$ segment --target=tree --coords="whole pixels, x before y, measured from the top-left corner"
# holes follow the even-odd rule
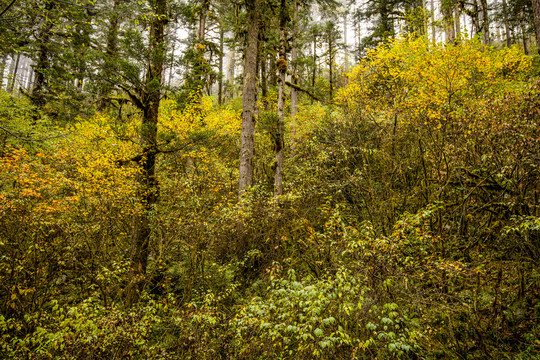
[[[535,31],[535,35],[537,44],[537,50],[540,55],[540,0],[532,0],[533,14]]]
[[[247,188],[251,187],[253,183],[253,169],[254,137],[256,116],[257,86],[257,67],[258,45],[259,17],[259,0],[245,0],[245,5],[247,13],[247,23],[246,44],[244,54],[244,67],[243,82],[242,105],[242,121],[241,142],[239,176],[239,196],[241,197]]]
[[[138,193],[139,210],[135,214],[133,220],[131,259],[131,281],[127,291],[127,303],[130,304],[137,300],[137,292],[141,290],[144,284],[143,279],[146,274],[148,258],[148,249],[151,233],[151,215],[159,195],[159,191],[155,173],[156,157],[158,153],[157,132],[159,107],[161,98],[163,72],[166,56],[165,29],[168,22],[167,13],[167,0],[149,0],[148,4],[151,9],[148,39],[148,63],[145,73],[144,82],[139,90],[139,97],[127,90],[128,94],[133,102],[142,112],[142,118],[140,132],[140,154],[136,160],[140,169],[137,180],[139,188]]]

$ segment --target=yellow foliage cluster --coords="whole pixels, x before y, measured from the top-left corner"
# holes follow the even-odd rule
[[[361,117],[370,117],[375,116],[379,119],[393,120],[397,118],[403,123],[429,124],[439,128],[450,119],[461,117],[469,110],[482,108],[485,112],[489,111],[489,98],[510,91],[518,91],[525,88],[531,66],[531,58],[525,55],[516,47],[499,50],[485,46],[476,40],[463,40],[456,44],[432,43],[424,37],[409,37],[395,39],[369,52],[366,58],[348,74],[348,85],[337,94],[336,101],[345,106],[348,111]]]
[[[213,109],[212,99],[209,97],[203,97],[200,103],[193,103],[188,105],[182,110],[176,109],[176,103],[172,100],[163,100],[160,110],[159,120],[160,131],[167,132],[172,132],[181,137],[187,138],[190,134],[200,131],[211,131],[221,135],[229,135],[234,136],[239,135],[241,130],[240,113],[229,108],[217,110]]]

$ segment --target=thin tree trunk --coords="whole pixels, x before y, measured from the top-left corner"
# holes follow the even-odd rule
[[[540,55],[540,0],[532,0],[535,31],[536,40],[537,44],[537,50]]]
[[[174,35],[172,36],[173,40],[171,41],[172,43],[172,49],[169,64],[169,69],[168,84],[169,85],[167,85],[170,89],[173,77],[174,57],[175,55],[176,35]],[[173,30],[176,31],[176,29]]]
[[[344,14],[343,23],[343,33],[344,53],[344,58],[345,56],[344,63],[345,61],[344,68],[345,72],[348,72],[350,67],[349,58],[349,53],[347,41],[348,27],[348,14],[347,10]]]
[[[298,83],[297,66],[296,61],[297,63],[298,43],[297,39],[298,35],[298,0],[294,0],[294,5],[293,20],[294,30],[291,57],[292,72],[291,79],[293,84],[297,85]],[[295,116],[297,113],[298,93],[294,86],[291,90],[291,115]]]
[[[229,66],[227,72],[227,83],[229,84],[230,94],[226,96],[230,95],[230,99],[234,97],[235,89],[235,76],[236,58],[236,54],[235,49],[233,44],[229,53]]]
[[[220,24],[220,35],[219,52],[220,50],[219,56],[219,60],[218,67],[219,65],[218,86],[218,105],[221,106],[223,102],[223,73],[224,41],[224,30],[222,24]]]
[[[17,76],[19,65],[20,57],[20,53],[18,53],[14,63],[13,70],[9,79],[9,83],[7,88],[7,92],[10,93],[12,93],[13,92]]]
[[[511,37],[509,29],[508,15],[508,11],[507,4],[506,0],[502,0],[503,14],[503,19],[505,31],[506,43],[507,47],[511,47]],[[533,7],[534,5],[534,1],[539,1],[537,0],[533,0]]]
[[[113,6],[109,22],[109,26],[107,34],[107,43],[105,51],[106,58],[104,66],[104,75],[109,77],[116,64],[116,57],[118,50],[119,15],[117,10],[120,4],[121,0],[114,0]],[[104,98],[108,96],[112,89],[112,85],[107,80],[109,79],[104,79],[101,84],[100,91],[100,101],[98,107],[98,111],[102,112],[107,107],[108,101]]]
[[[262,101],[264,110],[267,110],[268,106],[268,98],[267,100],[268,94],[267,73],[267,53],[263,55],[260,64],[261,64],[260,69],[261,67],[261,83]]]
[[[35,72],[34,77],[34,83],[31,96],[32,104],[39,108],[41,108],[44,104],[43,90],[45,83],[45,72],[50,66],[48,57],[49,53],[48,45],[50,37],[50,33],[54,25],[53,21],[46,21],[42,28],[40,30],[37,39],[39,44],[36,65],[34,69]],[[47,13],[54,9],[55,2],[49,1],[46,6],[45,11]]]
[[[258,38],[259,25],[258,0],[245,0],[248,18],[247,35],[247,43],[245,48],[244,65],[242,105],[242,119],[241,142],[239,176],[239,196],[241,197],[247,188],[252,186],[253,182],[253,166],[254,144],[254,137],[256,116],[257,74]]]
[[[331,30],[329,28],[328,35],[328,43],[329,65],[329,84],[330,90],[329,88],[330,102],[331,102],[333,98],[333,89],[334,85],[333,80],[333,70],[334,54],[333,56],[334,49],[333,38]]]
[[[283,194],[283,176],[284,154],[284,128],[285,106],[285,77],[287,69],[286,50],[286,26],[288,21],[287,6],[286,0],[281,0],[280,15],[280,41],[279,58],[277,64],[279,74],[278,85],[278,102],[277,106],[278,120],[275,139],[275,156],[274,191],[275,196]]]
[[[529,50],[527,40],[525,26],[525,22],[523,9],[520,13],[520,24],[522,36],[523,45],[524,49],[524,53],[527,55],[529,54]]]
[[[313,61],[312,76],[311,81],[312,91],[316,90],[315,89],[316,78],[317,68],[317,55],[316,51],[317,43],[317,38],[316,34],[314,34],[313,41]],[[312,105],[314,101],[312,97],[311,103]]]
[[[435,13],[434,0],[431,0],[431,23],[432,37],[432,41],[435,45],[436,41],[436,36],[435,17]]]
[[[461,29],[461,22],[460,20],[461,12],[459,7],[455,7],[454,12],[454,17],[455,31],[455,35],[458,39],[460,37]]]
[[[0,68],[0,91],[3,87],[3,83],[5,70],[6,66],[7,58],[5,54],[3,54],[1,55]]]
[[[33,61],[29,60],[28,77],[27,85],[26,86],[26,90],[29,91],[32,89],[34,77],[34,74],[32,62]]]
[[[154,15],[150,24],[150,59],[146,73],[144,94],[142,100],[143,114],[140,135],[140,142],[142,158],[139,163],[140,171],[138,178],[139,192],[138,196],[140,207],[133,219],[133,224],[131,258],[131,280],[127,293],[127,302],[128,306],[137,301],[138,295],[143,288],[147,267],[149,242],[151,233],[150,222],[151,214],[157,201],[159,193],[158,185],[155,176],[155,169],[157,150],[157,132],[158,114],[161,95],[161,87],[163,79],[163,70],[166,59],[165,29],[167,21],[166,17],[167,11],[167,0],[157,0],[149,5],[154,8]]]
[[[487,0],[480,0],[481,10],[480,8],[480,13],[482,18],[482,22],[481,26],[483,31],[483,44],[485,45],[489,45],[491,40],[490,39],[490,31],[489,16],[488,9]]]
[[[202,69],[204,68],[205,58],[204,60],[205,52],[205,45],[206,23],[207,15],[209,10],[210,2],[207,0],[201,0],[201,8],[199,16],[199,23],[196,35],[197,44],[196,45],[196,60],[197,64],[195,68],[195,79],[197,83],[201,86],[199,94],[198,93],[200,103],[202,100],[202,93],[204,85],[202,84],[204,83]]]

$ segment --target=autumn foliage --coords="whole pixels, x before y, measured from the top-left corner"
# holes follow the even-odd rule
[[[137,198],[140,124],[136,109],[126,105],[122,113],[110,110],[65,126],[35,123],[26,101],[4,96],[1,102],[20,105],[20,112],[0,111],[2,124],[14,130],[0,145],[0,358],[56,358],[331,359],[438,359],[533,358],[539,351],[540,288],[538,283],[539,233],[540,84],[532,59],[516,48],[495,49],[464,38],[453,44],[434,44],[423,37],[400,37],[371,51],[344,78],[333,105],[313,104],[306,97],[295,117],[286,120],[284,196],[273,196],[273,111],[260,112],[254,164],[255,185],[239,200],[237,195],[241,113],[233,107],[216,107],[209,96],[180,108],[174,100],[163,99],[159,112],[156,174],[160,197],[150,213],[151,232],[148,267],[141,296],[136,305],[124,302],[129,276],[132,219],[142,208]],[[31,137],[46,141],[24,141]]]

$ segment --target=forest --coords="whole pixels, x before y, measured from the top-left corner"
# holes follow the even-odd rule
[[[539,359],[540,351],[540,0],[0,0],[0,359]]]

